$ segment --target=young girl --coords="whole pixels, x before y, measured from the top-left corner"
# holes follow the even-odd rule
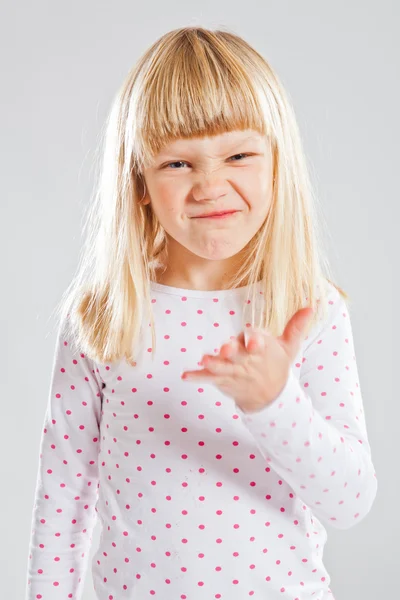
[[[27,600],[81,599],[95,519],[100,518],[101,534],[91,567],[98,600],[201,600],[205,599],[334,600],[323,558],[327,526],[346,530],[366,518],[378,488],[368,441],[346,294],[328,278],[328,262],[324,259],[310,181],[293,110],[281,83],[263,56],[234,33],[187,26],[164,34],[141,58],[120,89],[110,114],[105,140],[103,166],[80,267],[60,306],[60,319],[47,412],[42,435],[27,577]]]

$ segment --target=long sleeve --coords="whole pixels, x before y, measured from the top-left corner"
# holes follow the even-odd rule
[[[73,348],[63,324],[58,331],[53,363],[49,395],[40,445],[40,453],[36,488],[35,492],[29,552],[26,594],[26,600],[63,600],[70,598],[77,600],[81,597],[93,529],[95,524],[98,478],[99,429],[102,393],[96,370],[86,356]]]
[[[331,286],[328,298],[328,316],[323,324],[318,326],[305,342],[302,364],[298,363],[292,365],[286,384],[280,395],[269,405],[255,413],[245,413],[239,409],[243,421],[255,439],[263,456],[275,471],[284,478],[301,499],[310,507],[317,518],[323,523],[338,529],[348,529],[363,519],[371,509],[377,492],[377,481],[368,440],[351,325],[347,305],[335,287]],[[300,377],[295,376],[294,369],[300,368]]]

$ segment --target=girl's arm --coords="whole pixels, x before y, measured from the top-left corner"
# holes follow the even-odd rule
[[[81,597],[93,528],[95,524],[95,506],[97,498],[98,471],[99,429],[101,410],[101,384],[91,361],[78,351],[74,350],[65,332],[65,327],[61,326],[57,336],[48,403],[42,432],[37,480],[34,503],[28,565],[26,600],[64,600],[70,597],[77,600]]]
[[[261,452],[271,466],[293,489],[311,509],[320,521],[339,529],[347,529],[359,522],[369,513],[377,492],[377,481],[368,440],[354,347],[351,323],[347,307],[337,289],[332,286],[329,295],[329,317],[305,350],[302,365],[293,366],[285,387],[277,399],[271,404],[253,415],[239,411],[245,424],[254,437]],[[292,369],[301,368],[299,381],[295,376]]]

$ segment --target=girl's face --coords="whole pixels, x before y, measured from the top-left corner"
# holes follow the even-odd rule
[[[234,257],[246,246],[262,225],[271,205],[273,161],[266,139],[254,130],[229,132],[206,138],[178,139],[164,147],[155,157],[152,166],[144,171],[146,194],[143,204],[151,203],[153,211],[166,232],[168,251],[168,267],[177,272],[177,266],[182,262],[194,264],[200,270],[202,261],[218,261],[214,265],[226,273],[234,262]],[[238,211],[223,218],[198,218],[204,214],[231,210]]]

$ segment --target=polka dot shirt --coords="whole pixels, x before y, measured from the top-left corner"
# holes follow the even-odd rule
[[[150,326],[140,339],[143,346],[136,366],[123,361],[112,364],[97,364],[75,349],[61,326],[57,338],[49,396],[41,440],[28,563],[27,600],[81,600],[94,526],[98,518],[102,532],[90,566],[97,600],[242,600],[249,597],[259,600],[335,600],[322,556],[329,526],[347,530],[361,521],[371,509],[378,487],[368,441],[349,314],[340,293],[329,283],[329,316],[314,326],[293,363],[285,387],[274,403],[255,413],[243,413],[231,398],[211,384],[180,380],[183,371],[201,368],[198,364],[204,353],[217,354],[222,345],[249,325],[245,311],[252,308],[245,287],[220,291],[185,290],[152,282],[151,293],[157,336],[157,351],[152,355]]]

